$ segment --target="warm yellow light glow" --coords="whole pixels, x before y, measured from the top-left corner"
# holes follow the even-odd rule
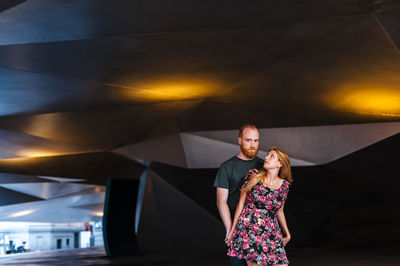
[[[96,186],[94,189],[94,192],[97,193],[104,191],[102,190],[104,189],[100,186]]]
[[[20,157],[26,157],[30,158],[35,157],[42,157],[58,155],[62,154],[63,153],[59,153],[50,151],[42,150],[38,150],[24,149],[19,151],[18,150],[17,155]]]
[[[60,130],[60,127],[66,122],[62,119],[64,118],[62,113],[49,113],[43,114],[35,115],[31,117],[30,122],[24,129],[24,133],[43,138],[50,140],[62,141],[64,143],[73,143],[73,136],[71,139],[71,134],[66,134],[64,130]]]
[[[400,88],[384,88],[377,86],[365,85],[358,87],[351,86],[337,90],[334,94],[329,96],[327,101],[336,108],[346,111],[349,111],[367,115],[372,115],[392,117],[400,117]]]
[[[166,80],[156,81],[142,82],[139,84],[135,84],[130,87],[128,86],[124,87],[124,92],[125,96],[139,100],[155,100],[159,101],[166,100],[179,100],[199,98],[214,96],[220,92],[218,85],[216,82],[206,80],[192,79],[194,80],[176,81]]]
[[[94,212],[93,215],[97,216],[101,216],[99,217],[103,216],[103,212]]]
[[[379,116],[392,117],[400,117],[400,114],[386,113],[381,113],[365,112],[359,112],[360,114],[371,115]]]
[[[30,214],[36,211],[34,210],[25,210],[27,211],[22,211],[14,213],[9,216],[11,218],[25,216]]]
[[[45,157],[52,156],[69,155],[83,153],[81,152],[76,152],[70,151],[72,152],[60,150],[55,150],[33,149],[28,148],[26,149],[22,149],[17,152],[16,153],[17,156],[21,158],[30,158]]]

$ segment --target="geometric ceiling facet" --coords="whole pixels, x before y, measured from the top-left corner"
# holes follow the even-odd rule
[[[389,122],[385,123],[375,123],[325,126],[301,127],[273,128],[259,128],[260,134],[260,150],[267,150],[271,147],[276,146],[286,151],[290,157],[310,162],[316,164],[323,164],[332,161],[363,148],[400,132],[400,122]],[[237,144],[238,130],[221,130],[219,131],[205,131],[189,132],[191,134],[228,143]]]
[[[72,196],[46,200],[9,205],[0,207],[0,221],[13,221],[36,222],[76,222],[99,221],[102,219],[102,214],[103,208],[100,207],[104,204],[105,193],[103,192],[89,194]],[[77,208],[77,206],[87,206],[84,208]],[[89,207],[90,204],[93,207]],[[0,188],[1,190],[5,188]]]
[[[146,183],[146,188],[144,194],[143,205],[139,222],[138,233],[138,242],[143,250],[160,250],[183,249],[190,249],[194,248],[198,249],[223,248],[223,244],[219,240],[221,239],[219,233],[223,232],[223,226],[221,222],[207,211],[152,171],[149,172]],[[197,229],[199,234],[194,242],[189,246],[185,245]],[[195,217],[190,224],[185,221],[186,217]],[[156,222],[163,220],[163,223]]]
[[[15,115],[23,113],[44,113],[46,109],[49,105],[60,105],[61,102],[76,102],[77,96],[92,90],[92,88],[99,85],[93,82],[70,79],[63,77],[45,74],[46,73],[37,73],[37,71],[21,71],[17,69],[11,69],[7,67],[0,67],[0,81],[2,85],[2,89],[0,93],[1,98],[9,100],[0,102],[0,116]],[[19,61],[18,56],[12,58],[13,62]],[[53,90],[56,86],[57,90]]]
[[[74,193],[94,187],[94,185],[75,184],[67,183],[59,183],[54,182],[50,183],[27,183],[5,184],[1,184],[0,186],[15,191],[44,199],[49,199],[59,197],[70,194]]]
[[[21,114],[13,116],[0,116],[0,128],[20,132],[41,138],[69,145],[79,151],[102,151],[106,149],[113,149],[120,146],[152,138],[163,136],[178,132],[178,124],[177,118],[184,117],[188,110],[199,101],[179,101],[169,102],[167,101],[148,104],[133,104],[127,100],[123,103],[114,101],[114,96],[105,95],[107,103],[97,103],[93,106],[92,96],[88,92],[84,95],[80,96],[80,101],[64,102],[67,106],[66,111],[58,112],[57,111],[61,103],[56,105],[52,108],[55,112],[35,114]],[[127,99],[122,95],[118,95],[118,99]],[[147,119],[138,119],[138,117],[147,117]],[[111,94],[112,88],[108,93]],[[109,104],[113,106],[106,106]]]
[[[219,168],[221,164],[228,159],[232,157],[237,155],[240,151],[239,145],[212,139],[188,133],[180,133],[185,152],[186,160],[189,168]],[[290,158],[292,166],[302,166],[313,165],[313,163],[298,159],[294,158]],[[259,149],[258,157],[264,159],[268,152]]]
[[[400,7],[379,12],[376,16],[375,16],[378,22],[383,28],[388,37],[399,50],[400,50]]]
[[[139,164],[120,155],[107,152],[96,152],[94,153],[85,153],[69,155],[29,158],[17,158],[0,160],[0,169],[2,172],[15,173],[27,173],[39,176],[62,177],[78,179],[86,179],[85,183],[101,185],[105,185],[107,178],[125,178],[132,179],[139,178],[144,168]],[[49,180],[44,181],[49,183]]]
[[[50,180],[61,183],[73,182],[76,183],[74,182],[79,182],[86,181],[86,179],[82,179],[66,178],[58,177],[42,176],[37,176],[42,179],[42,183],[43,181],[43,179],[48,180]]]
[[[24,183],[43,182],[47,182],[49,181],[43,178],[31,175],[27,175],[10,173],[0,173],[0,184],[13,183]]]
[[[74,4],[67,1],[61,1],[57,3],[50,1],[27,1],[3,12],[0,21],[0,25],[9,28],[1,34],[2,45],[20,43],[45,42],[67,40],[72,40],[78,37],[84,38],[94,37],[95,29],[90,22],[90,16],[85,16],[84,12],[88,12],[88,8],[87,4],[79,5]],[[52,17],[67,16],[71,19],[55,21]],[[16,21],[22,22],[15,26]],[[93,1],[86,1],[86,3],[90,3]],[[47,23],[53,21],[55,23]],[[38,20],[38,17],[43,18]]]
[[[341,158],[328,164],[328,166],[342,173],[357,177],[361,177],[369,182],[375,182],[375,185],[370,189],[374,190],[378,189],[381,194],[385,190],[395,190],[389,193],[384,192],[385,196],[380,196],[383,198],[394,198],[398,197],[398,193],[400,190],[400,185],[399,172],[400,172],[398,151],[400,146],[400,133],[380,141]]]
[[[186,161],[185,154],[181,139],[179,134],[174,134],[166,136],[155,138],[147,140],[141,142],[128,145],[113,150],[111,151],[115,153],[124,155],[134,160],[140,159],[144,160],[148,160],[183,167],[187,167],[187,163]]]
[[[9,189],[2,187],[0,187],[0,206],[9,205],[20,204],[20,203],[36,201],[41,201],[44,199],[37,197],[36,197],[23,193]],[[1,206],[0,209],[2,208]]]
[[[78,208],[87,210],[96,211],[103,211],[104,207],[104,203],[95,203],[93,204],[80,205],[74,206],[69,206],[72,208]]]
[[[100,193],[101,192],[105,192],[105,186],[100,186],[96,185],[95,187],[94,185],[90,187],[85,189],[85,188],[80,190],[70,191],[57,195],[56,195],[51,199],[59,198],[75,196],[83,195]]]
[[[215,196],[215,188],[211,185],[215,178],[218,169],[189,169],[152,162],[150,167],[151,171],[155,173],[160,177],[202,208],[218,219],[220,217],[215,204],[216,199]],[[191,183],[187,183],[189,179]],[[190,184],[197,184],[194,186]],[[209,195],[206,197],[203,195]]]
[[[51,140],[44,138],[34,136],[13,131],[5,130],[0,130],[0,159],[14,158],[29,157],[46,156],[50,156],[64,154],[69,154],[73,153],[82,152],[82,149],[78,147],[60,142]]]
[[[89,0],[76,2],[72,1],[31,0],[5,11],[0,22],[0,28],[3,28],[0,35],[1,45],[9,44],[66,41],[132,34],[170,32],[183,31],[189,29],[201,29],[213,27],[228,28],[243,26],[253,26],[262,23],[278,23],[283,20],[316,19],[322,16],[348,16],[366,13],[355,4],[341,1],[334,1],[323,4],[300,1],[296,5],[288,6],[267,2],[257,1],[253,6],[249,6],[242,2],[212,1],[201,3],[194,1],[187,1],[184,5],[179,1],[172,1],[168,4],[157,1],[148,1],[144,3],[135,1],[123,1]],[[246,9],[247,16],[242,15],[242,9]],[[56,18],[67,18],[61,20]]]

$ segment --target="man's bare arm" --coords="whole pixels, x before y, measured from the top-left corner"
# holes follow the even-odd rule
[[[231,229],[232,223],[231,216],[227,202],[229,191],[228,189],[217,187],[217,205],[221,218],[226,229],[226,234],[227,236],[229,232]]]

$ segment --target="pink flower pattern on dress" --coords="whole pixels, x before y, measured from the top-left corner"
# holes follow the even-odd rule
[[[279,264],[289,264],[283,244],[283,239],[281,230],[275,213],[282,207],[287,198],[290,185],[288,181],[284,180],[283,183],[279,189],[271,189],[265,186],[260,182],[255,185],[248,193],[246,203],[241,214],[230,245],[228,251],[227,255],[241,259],[246,259],[263,266]],[[251,175],[256,172],[251,169],[245,178],[242,188],[246,186],[250,179]]]

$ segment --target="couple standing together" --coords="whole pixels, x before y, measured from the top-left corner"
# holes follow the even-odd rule
[[[259,146],[259,131],[254,125],[246,124],[240,128],[239,135],[240,153],[221,164],[213,185],[217,188],[217,204],[220,215],[226,230],[225,242],[228,247],[228,254],[231,265],[278,265],[288,265],[288,261],[284,247],[291,239],[284,213],[284,206],[292,180],[289,157],[285,152],[277,148],[271,148],[264,160],[257,157]]]

